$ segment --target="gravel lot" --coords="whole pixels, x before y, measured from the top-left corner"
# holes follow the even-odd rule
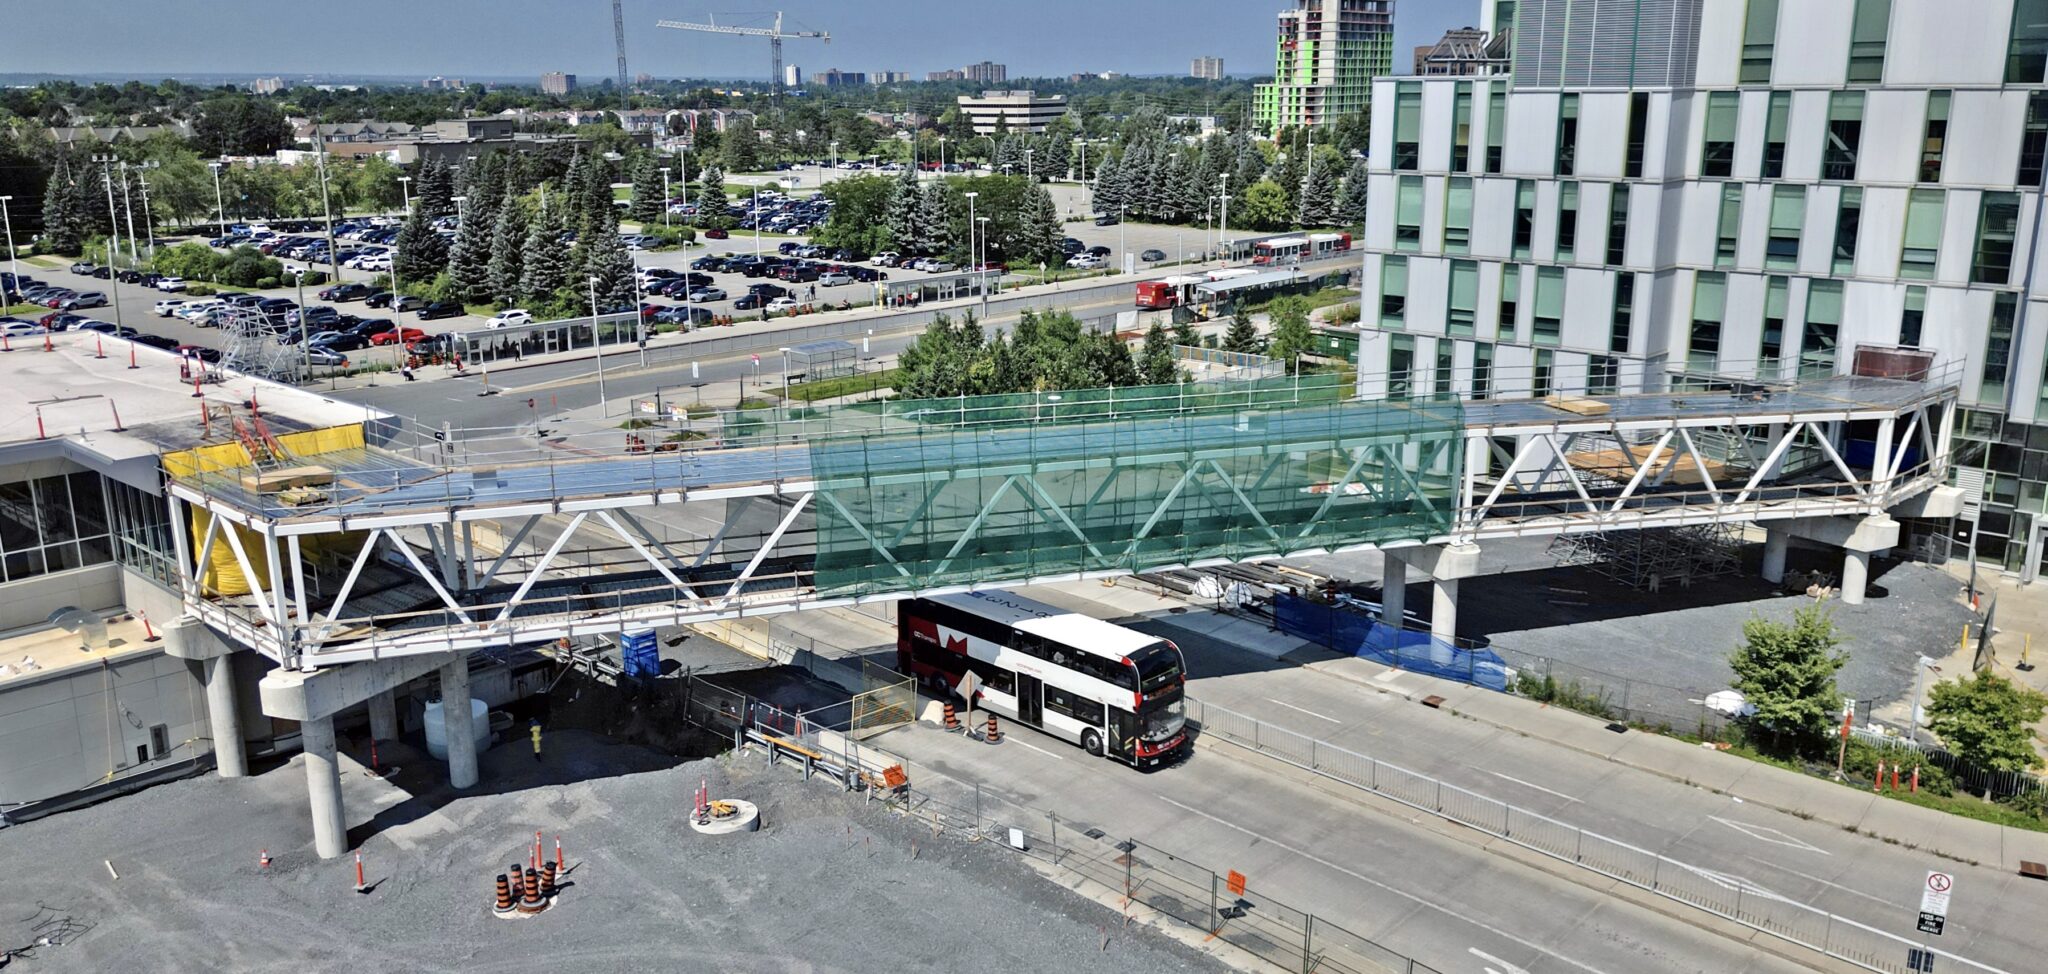
[[[374,891],[353,892],[353,860],[320,861],[310,852],[303,772],[295,760],[248,779],[195,778],[0,832],[0,855],[13,877],[0,894],[0,946],[21,947],[37,920],[63,916],[90,928],[65,946],[44,948],[7,966],[24,971],[648,971],[1031,970],[1149,972],[1223,970],[1214,960],[1140,929],[1121,931],[1112,912],[1046,881],[1000,848],[944,839],[820,780],[805,784],[789,766],[769,770],[757,755],[678,764],[656,752],[577,732],[551,734],[546,764],[535,764],[521,747],[501,746],[483,754],[483,789],[453,800],[443,788],[416,797],[352,770],[344,774],[350,814]],[[493,877],[523,855],[535,828],[561,835],[572,870],[560,905],[541,917],[515,921],[495,919],[489,909]],[[746,798],[762,806],[765,827],[759,834],[710,840],[687,829],[688,795],[706,777],[714,795]],[[401,754],[407,777],[441,775],[421,754]],[[261,846],[275,858],[267,871],[256,864]]]

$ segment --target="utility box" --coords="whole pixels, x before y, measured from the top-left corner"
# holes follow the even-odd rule
[[[623,670],[626,676],[652,678],[661,676],[659,649],[655,630],[642,630],[622,633],[620,641]]]

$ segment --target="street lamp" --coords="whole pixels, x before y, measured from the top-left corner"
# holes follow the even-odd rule
[[[786,401],[789,395],[789,355],[792,350],[788,347],[779,347],[782,357],[782,393]]]
[[[1027,181],[1035,183],[1035,178],[1032,163],[1033,150],[1029,149],[1025,149],[1024,154],[1027,166]]]
[[[13,276],[13,289],[21,288],[19,267],[11,232],[11,213],[8,205],[14,197],[10,195],[0,195],[0,222],[4,222],[10,268],[10,272]],[[0,301],[4,301],[4,295],[0,295]]]
[[[131,269],[139,264],[139,257],[137,253],[135,225],[133,219],[133,208],[127,172],[130,167],[126,161],[120,161],[119,168],[123,177],[121,190],[122,206],[128,231],[128,247],[131,259]]]
[[[945,147],[947,140],[947,136],[941,134],[938,138],[939,148],[939,167],[938,174],[942,179],[946,171],[945,154]]]
[[[1228,183],[1230,174],[1227,172],[1219,174],[1221,203],[1217,231],[1219,252],[1223,255],[1219,258],[1226,262],[1230,259],[1223,240],[1228,231],[1228,203],[1230,198],[1228,194]]]
[[[830,162],[830,168],[836,176],[837,162],[837,150],[840,143],[835,140],[829,142]],[[824,181],[821,177],[821,186]]]
[[[975,215],[976,200],[978,196],[978,191],[968,191],[963,194],[970,204],[970,222],[968,227],[970,232],[969,251],[970,260],[973,261],[976,255],[976,251],[974,242],[977,222]],[[978,261],[977,263],[977,283],[980,284]]]
[[[153,220],[150,206],[149,189],[145,175],[137,177],[143,200],[145,216],[144,226],[147,237],[147,251],[154,257],[155,246],[153,228]],[[154,168],[153,164],[145,168]]]
[[[599,278],[593,275],[587,278],[591,308],[591,327],[596,356],[598,386],[599,384],[601,416],[608,416],[608,400],[605,388],[604,368],[601,336],[598,329],[598,309],[596,288],[599,282]]]
[[[988,305],[989,301],[987,276],[988,224],[991,218],[980,217],[975,220],[980,226],[980,252],[976,261],[976,271],[982,300],[983,320],[987,320],[989,316]]]
[[[118,229],[111,176],[113,163],[118,160],[113,155],[95,155],[93,161],[103,163],[103,181],[106,188],[109,211],[111,233],[108,244],[109,286],[107,290],[112,299],[116,326],[123,325],[120,309],[120,293],[118,276],[112,270],[116,264]]]
[[[1119,261],[1128,263],[1127,246],[1126,247],[1127,233],[1124,222],[1128,212],[1128,203],[1119,205],[1119,246],[1118,251]]]
[[[221,173],[226,163],[220,161],[208,162],[209,167],[212,171],[216,187],[217,213],[219,220],[219,236],[225,239],[228,235],[225,224],[224,196],[222,191],[221,178]]]
[[[405,216],[409,217],[411,213],[409,190],[409,185],[413,177],[407,176],[398,176],[397,181],[401,184],[402,198],[402,210]]]
[[[671,226],[669,201],[670,197],[670,177],[671,167],[660,167],[663,180],[663,195],[662,199],[663,209],[663,219],[664,227],[667,228]]]

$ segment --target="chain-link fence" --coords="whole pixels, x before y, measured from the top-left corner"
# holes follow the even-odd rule
[[[1465,790],[1441,780],[1190,698],[1187,715],[1200,735],[1213,737],[1483,832],[1779,938],[1882,974],[1914,974],[1923,958],[1940,956],[1947,969],[1990,974],[1998,969],[1766,892],[1725,876]]]

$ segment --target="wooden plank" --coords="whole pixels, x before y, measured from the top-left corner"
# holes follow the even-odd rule
[[[331,485],[335,479],[335,473],[327,467],[315,465],[301,465],[266,471],[252,470],[244,473],[241,478],[243,489],[257,493],[270,493],[299,487]]]
[[[1612,409],[1610,403],[1599,400],[1575,395],[1559,393],[1546,396],[1543,402],[1553,407],[1582,416],[1603,416],[1611,413]]]

